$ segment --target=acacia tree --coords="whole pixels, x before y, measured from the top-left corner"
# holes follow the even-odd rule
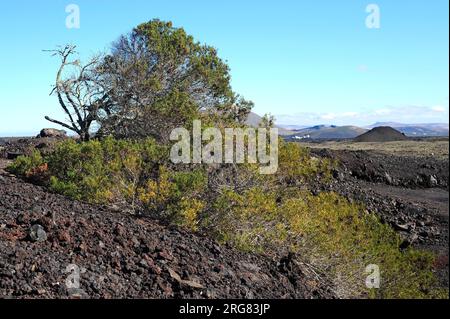
[[[99,112],[100,133],[106,135],[110,134],[119,137],[137,137],[152,136],[161,141],[167,141],[171,128],[183,125],[188,126],[193,118],[213,118],[217,121],[244,122],[253,104],[245,100],[233,92],[230,85],[229,67],[218,56],[215,48],[197,42],[181,28],[174,28],[171,23],[158,20],[154,20],[137,26],[130,34],[122,36],[113,45],[111,54],[106,56],[98,70],[101,75],[102,86],[107,88],[110,104]]]
[[[52,52],[52,56],[59,56],[61,60],[60,66],[57,72],[55,84],[50,94],[56,94],[60,105],[67,117],[66,121],[55,120],[47,116],[44,119],[62,126],[78,134],[81,140],[85,141],[90,139],[90,129],[95,120],[100,109],[108,105],[108,95],[101,84],[97,70],[98,64],[101,59],[100,57],[94,57],[90,61],[83,65],[79,60],[72,57],[76,54],[76,47],[72,45],[67,45],[47,52]]]

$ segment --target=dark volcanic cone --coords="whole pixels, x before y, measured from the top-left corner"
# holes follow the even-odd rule
[[[354,140],[356,142],[380,142],[397,141],[408,140],[408,138],[402,133],[389,126],[379,126],[381,127],[376,127],[369,131],[361,135],[357,136]]]

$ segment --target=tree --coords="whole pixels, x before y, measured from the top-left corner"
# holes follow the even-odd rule
[[[161,141],[167,141],[172,128],[183,125],[188,125],[195,118],[213,117],[221,121],[238,122],[244,121],[253,105],[233,92],[230,85],[229,67],[218,56],[215,48],[197,42],[181,28],[174,28],[171,23],[158,20],[154,20],[137,26],[130,34],[122,36],[113,45],[112,52],[103,61],[99,71],[103,85],[109,93],[110,104],[99,112],[100,134],[118,137],[139,137],[152,136]]]
[[[83,65],[78,59],[71,59],[72,56],[76,54],[76,47],[72,45],[67,45],[55,50],[50,50],[53,56],[59,56],[61,60],[60,66],[57,72],[55,84],[50,94],[56,94],[60,105],[67,117],[67,123],[46,116],[45,119],[62,126],[78,134],[81,140],[85,141],[90,139],[90,130],[91,126],[97,118],[98,111],[108,105],[108,95],[98,79],[97,67],[101,57],[94,57],[87,63]]]
[[[261,121],[258,126],[262,128],[264,128],[269,129],[274,127],[275,125],[275,118],[273,115],[269,114],[265,114],[262,118]]]

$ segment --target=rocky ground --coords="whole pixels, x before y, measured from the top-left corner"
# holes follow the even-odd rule
[[[26,183],[6,173],[3,169],[8,162],[0,159],[0,297],[7,298],[305,298],[323,298],[332,296],[305,278],[299,265],[289,256],[279,259],[270,259],[252,254],[244,254],[226,246],[222,246],[207,238],[177,228],[164,225],[147,218],[141,218],[70,200],[62,196],[48,193],[41,187]],[[78,289],[76,276],[80,272]]]
[[[448,180],[448,152],[446,158],[429,156],[409,156],[390,154],[368,150],[337,150],[313,148],[312,153],[317,156],[338,159],[340,164],[334,172],[334,180],[328,185],[318,185],[316,190],[333,190],[343,195],[352,201],[364,203],[368,210],[380,216],[383,221],[391,225],[401,236],[404,240],[400,248],[403,249],[409,246],[432,251],[438,255],[436,268],[442,287],[448,287],[449,281],[449,203]]]
[[[9,159],[13,159],[21,155],[30,155],[34,149],[38,149],[44,154],[51,151],[56,142],[68,137],[52,136],[45,136],[47,137],[31,138],[23,138],[19,137],[13,138],[0,138],[0,158]]]
[[[46,138],[0,140],[0,297],[23,298],[281,298],[334,298],[333,294],[320,284],[305,275],[302,266],[289,256],[268,258],[253,254],[245,254],[196,234],[146,218],[129,215],[103,207],[90,205],[70,200],[18,179],[3,170],[9,159],[37,148],[47,152],[58,138]],[[403,238],[400,250],[410,246],[435,252],[437,256],[436,269],[442,286],[448,287],[449,230],[448,153],[435,156],[427,151],[419,156],[407,151],[403,153],[376,149],[354,150],[321,148],[316,145],[311,150],[314,156],[337,159],[339,164],[330,183],[315,185],[315,191],[332,190],[344,195],[350,200],[364,203],[368,209],[394,228]],[[80,271],[79,288],[75,288],[74,276]],[[408,144],[406,148],[416,147]]]

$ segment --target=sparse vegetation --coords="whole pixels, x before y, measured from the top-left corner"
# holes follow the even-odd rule
[[[255,164],[175,165],[169,161],[169,138],[170,130],[181,125],[189,129],[193,119],[202,119],[204,124],[219,127],[241,127],[253,104],[231,90],[229,68],[218,56],[216,49],[197,42],[181,28],[174,28],[170,22],[154,20],[138,26],[114,44],[110,54],[82,66],[79,61],[68,61],[75,50],[71,45],[54,52],[62,58],[54,89],[61,106],[69,119],[69,124],[48,118],[80,135],[80,143],[70,139],[58,144],[54,150],[45,156],[36,150],[29,156],[21,156],[8,168],[10,172],[46,186],[50,190],[73,199],[95,204],[115,205],[130,213],[151,216],[212,237],[221,242],[233,245],[244,251],[254,251],[268,255],[295,254],[307,273],[321,284],[326,284],[335,296],[346,298],[448,298],[448,291],[438,290],[432,270],[434,259],[432,254],[409,248],[400,251],[400,239],[396,233],[359,203],[353,203],[333,192],[311,193],[310,184],[329,182],[336,164],[333,160],[313,157],[307,149],[297,144],[280,141],[278,173],[271,175],[259,175]],[[379,265],[382,285],[379,290],[365,287],[365,267],[370,264]],[[96,139],[91,139],[90,128],[95,121],[100,127]],[[274,126],[274,118],[266,115],[260,124],[266,127]],[[72,66],[77,74],[64,79],[64,70]]]
[[[43,163],[43,159],[40,152],[38,150],[34,150],[30,156],[19,156],[8,168],[11,173],[19,175],[25,177],[31,177],[36,168],[40,167]]]
[[[327,282],[337,296],[349,298],[362,297],[387,298],[418,298],[445,297],[446,292],[434,289],[435,282],[432,271],[433,258],[431,254],[411,249],[399,251],[400,239],[389,226],[383,224],[373,215],[367,212],[362,205],[353,203],[332,192],[324,192],[314,197],[308,190],[307,185],[319,176],[325,180],[329,177],[333,163],[311,157],[305,149],[294,143],[282,143],[280,150],[280,169],[278,175],[261,177],[250,165],[240,165],[231,167],[236,180],[213,187],[218,172],[201,165],[180,168],[171,166],[167,159],[167,148],[150,139],[138,141],[108,139],[78,143],[70,140],[60,143],[53,153],[44,159],[36,152],[30,157],[19,157],[9,169],[14,173],[45,182],[51,190],[73,198],[95,203],[118,204],[127,209],[169,221],[192,230],[206,233],[220,241],[230,243],[244,251],[257,251],[263,254],[272,254],[292,252],[297,253],[302,263],[307,264],[320,281]],[[380,289],[369,290],[365,286],[365,267],[369,264],[379,264],[383,283]],[[239,188],[234,182],[250,179],[252,183],[241,183]],[[46,166],[45,174],[36,167]],[[227,172],[229,165],[217,169]]]

